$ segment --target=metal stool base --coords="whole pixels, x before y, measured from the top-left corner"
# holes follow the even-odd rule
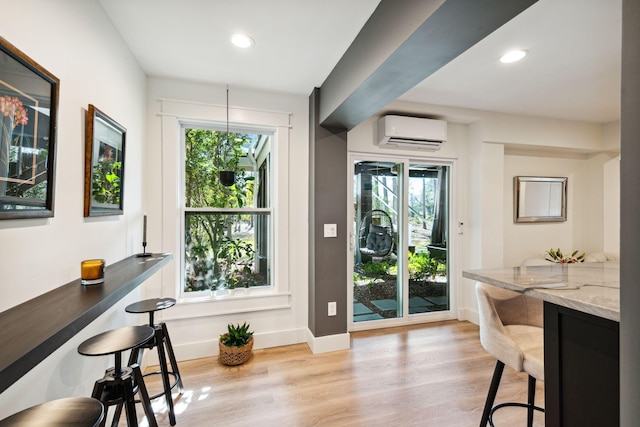
[[[494,412],[504,407],[518,407],[536,410],[545,413],[544,409],[540,407],[523,403],[513,402],[505,402],[507,403],[502,403],[495,406],[491,409],[488,420],[490,426],[495,427],[493,420],[493,416]]]
[[[136,393],[140,394],[142,405],[150,427],[157,427],[157,423],[151,405],[150,398],[148,394],[140,368],[138,364],[134,364],[121,370],[119,375],[117,375],[114,368],[109,369],[105,372],[105,376],[96,382],[92,393],[92,397],[101,401],[105,407],[105,415],[109,406],[116,406],[116,411],[111,425],[114,427],[118,425],[122,407],[125,406],[126,412],[127,423],[129,427],[138,427],[137,416],[135,406],[136,401],[134,397]],[[106,415],[100,425],[103,427],[106,421]]]

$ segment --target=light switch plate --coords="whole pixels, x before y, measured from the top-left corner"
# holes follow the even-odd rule
[[[333,238],[337,237],[337,224],[324,224],[324,237],[327,238]]]

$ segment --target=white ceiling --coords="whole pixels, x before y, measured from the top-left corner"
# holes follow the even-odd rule
[[[180,0],[98,0],[148,75],[175,78],[306,95],[321,85],[378,4],[380,0]],[[530,8],[405,94],[399,99],[416,102],[604,123],[619,120],[620,110],[621,0],[541,0]],[[503,51],[515,47],[527,49],[530,54],[521,62],[508,65],[500,64],[497,59]],[[257,41],[251,49],[238,50],[227,41],[233,32],[247,32]]]

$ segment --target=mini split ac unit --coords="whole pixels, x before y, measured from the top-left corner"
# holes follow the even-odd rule
[[[378,130],[379,146],[384,147],[388,146],[408,148],[424,149],[433,151],[439,150],[446,140],[447,134],[447,121],[422,118],[393,115],[387,115],[380,118],[378,122]]]

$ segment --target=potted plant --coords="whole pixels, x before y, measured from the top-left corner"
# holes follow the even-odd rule
[[[231,143],[230,136],[232,135],[229,131],[229,89],[227,85],[226,94],[227,100],[226,104],[227,120],[227,127],[224,141],[220,141],[219,148],[220,152],[218,156],[218,159],[221,163],[219,167],[219,180],[222,185],[226,187],[229,187],[235,184],[236,173],[235,171],[238,166],[238,157],[235,152],[234,148],[235,137]]]
[[[240,149],[236,141],[235,134],[231,134],[227,131],[223,139],[219,140],[218,147],[219,152],[217,157],[218,167],[218,177],[221,184],[226,187],[229,187],[235,184],[236,180],[236,170],[238,170]]]
[[[239,365],[244,363],[249,360],[252,354],[253,342],[253,331],[249,331],[249,326],[246,322],[241,325],[228,324],[227,328],[227,332],[221,335],[219,341],[219,360],[222,364],[230,366]]]

